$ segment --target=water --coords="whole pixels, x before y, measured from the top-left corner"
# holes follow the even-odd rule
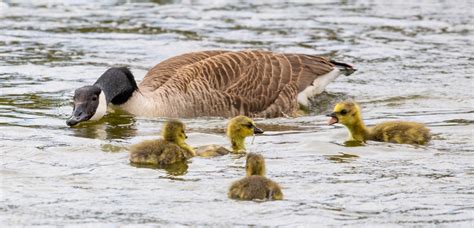
[[[417,2],[397,1],[267,1],[261,4],[250,1],[104,1],[100,4],[88,0],[34,1],[11,0],[0,4],[0,135],[1,171],[0,223],[4,225],[60,225],[83,224],[116,226],[120,224],[199,225],[288,225],[423,226],[439,225],[472,227],[474,222],[474,159],[473,126],[474,122],[473,67],[473,1],[447,1],[437,0]],[[301,118],[256,120],[266,133],[256,138],[249,150],[263,154],[266,159],[268,176],[283,187],[286,200],[271,202],[240,202],[227,199],[226,195],[229,184],[244,175],[244,158],[227,156],[209,159],[193,158],[186,170],[165,170],[133,167],[128,164],[127,146],[157,136],[164,120],[159,118],[139,118],[117,111],[97,123],[69,129],[64,122],[72,111],[71,99],[74,89],[94,82],[106,68],[117,65],[128,65],[139,80],[156,63],[181,53],[210,49],[263,49],[276,51],[321,54],[354,64],[360,70],[349,77],[341,77],[327,88],[328,94],[314,101],[317,106],[313,115]],[[371,142],[362,147],[345,147],[346,130],[340,126],[326,126],[324,115],[336,101],[348,97],[356,98],[363,107],[364,116],[368,125],[392,118],[425,122],[436,136],[429,145],[419,147]],[[226,119],[184,119],[189,129],[189,143],[196,146],[214,143],[228,145],[223,132]]]

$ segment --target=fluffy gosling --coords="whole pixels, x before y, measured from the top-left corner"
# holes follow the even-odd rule
[[[265,162],[263,156],[258,154],[252,153],[247,154],[246,167],[246,177],[233,183],[229,188],[228,197],[232,199],[247,200],[257,200],[255,199],[263,200],[267,199],[272,200],[283,200],[283,194],[279,185],[273,181],[265,177]]]
[[[357,103],[350,101],[345,101],[336,104],[332,113],[327,116],[331,117],[328,122],[329,125],[340,123],[344,125],[348,130],[350,134],[349,141],[365,142],[368,140],[404,144],[413,144],[422,145],[428,142],[431,138],[430,130],[420,123],[404,121],[389,121],[380,123],[370,128],[366,127],[363,121],[360,108]]]
[[[204,157],[210,157],[228,154],[229,153],[246,153],[245,142],[245,138],[252,135],[257,134],[262,134],[264,131],[256,126],[254,121],[248,117],[242,115],[233,118],[228,122],[226,133],[231,143],[232,151],[229,150],[224,147],[217,145],[211,145],[203,146],[196,148],[196,155]]]
[[[190,146],[185,143],[186,136],[185,131],[185,125],[181,122],[177,120],[170,120],[164,124],[162,131],[162,139],[148,140],[141,142],[132,146],[130,150],[130,162],[135,164],[148,165],[167,165],[185,161],[194,156],[195,156],[195,152]]]

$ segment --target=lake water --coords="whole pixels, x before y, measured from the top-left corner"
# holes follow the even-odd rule
[[[0,225],[116,225],[135,224],[225,226],[236,225],[303,226],[317,225],[332,226],[431,226],[436,225],[472,227],[474,222],[474,118],[473,69],[474,47],[473,2],[433,0],[421,1],[330,1],[220,1],[132,1],[106,0],[99,4],[89,0],[39,1],[6,0],[0,3],[0,152],[1,160]],[[158,62],[181,53],[211,49],[259,49],[324,55],[352,64],[360,70],[348,77],[341,77],[327,87],[327,93],[314,101],[314,113],[308,117],[256,120],[267,133],[248,141],[248,151],[261,153],[266,159],[268,176],[283,187],[285,200],[268,202],[242,202],[228,199],[226,194],[230,183],[244,176],[244,157],[225,156],[211,159],[193,158],[184,172],[129,166],[127,146],[142,140],[158,137],[164,119],[133,117],[118,110],[97,123],[68,128],[64,122],[72,112],[71,99],[75,88],[91,84],[110,66],[129,66],[139,81]],[[354,98],[361,104],[367,125],[393,119],[413,120],[427,124],[435,135],[431,143],[420,147],[371,142],[361,147],[344,147],[347,131],[341,126],[327,126],[325,115],[335,102],[346,98]],[[189,144],[197,146],[213,143],[229,146],[223,132],[227,119],[184,119],[189,129]]]

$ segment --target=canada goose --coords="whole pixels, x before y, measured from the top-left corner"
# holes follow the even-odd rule
[[[380,123],[371,128],[367,128],[364,123],[361,116],[361,111],[359,105],[351,101],[344,101],[335,105],[333,112],[329,115],[331,118],[328,122],[329,125],[340,123],[347,127],[350,133],[349,141],[365,142],[369,140],[395,143],[412,144],[416,144],[423,145],[431,139],[430,130],[420,123],[404,121],[389,121]]]
[[[109,104],[117,105],[126,111],[138,116],[161,117],[187,117],[210,116],[233,117],[239,115],[245,115],[251,117],[268,117],[293,116],[298,113],[298,107],[308,107],[310,98],[322,92],[327,85],[341,74],[349,75],[356,70],[350,65],[330,60],[326,58],[312,55],[302,54],[275,53],[267,51],[254,51],[205,51],[189,53],[170,58],[158,64],[149,71],[138,86],[131,72],[126,67],[112,68],[108,69],[93,85],[77,88],[74,94],[74,106],[72,116],[66,123],[70,126],[89,120],[97,120],[105,115]]]
[[[195,155],[194,151],[190,146],[185,143],[186,136],[185,131],[185,125],[181,122],[177,120],[170,120],[164,124],[162,131],[162,139],[151,140],[147,140],[134,145],[133,144],[130,150],[130,162],[135,164],[148,165],[167,165],[179,162],[183,162]]]
[[[248,117],[240,115],[231,119],[227,126],[226,133],[231,143],[232,151],[229,150],[222,146],[214,145],[203,146],[195,148],[195,151],[198,156],[209,157],[223,155],[230,153],[246,153],[245,144],[245,138],[252,135],[257,134],[262,134],[263,130],[257,127],[254,121]]]
[[[261,200],[268,199],[279,200],[283,199],[283,194],[279,185],[273,181],[265,177],[265,162],[263,156],[254,153],[250,153],[247,155],[246,166],[246,177],[233,183],[229,188],[228,197],[233,199],[248,200],[260,199]]]

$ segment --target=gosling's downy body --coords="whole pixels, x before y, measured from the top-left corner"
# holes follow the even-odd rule
[[[246,177],[233,183],[229,188],[228,197],[233,199],[246,200],[257,200],[255,199],[263,200],[267,199],[274,200],[279,200],[283,199],[283,194],[279,185],[275,182],[265,177],[265,164],[264,159],[261,155],[253,153],[249,153],[247,156],[246,167]]]
[[[262,134],[263,130],[257,127],[254,121],[248,117],[244,116],[237,116],[230,120],[227,126],[226,134],[230,141],[232,150],[229,150],[224,147],[217,145],[213,145],[203,146],[196,148],[196,155],[204,157],[209,157],[223,155],[230,153],[246,153],[245,142],[245,138],[257,134]]]
[[[130,148],[130,162],[135,164],[150,165],[167,165],[179,162],[183,162],[196,155],[190,146],[185,143],[186,136],[185,131],[185,126],[182,122],[175,120],[170,120],[163,126],[162,135],[163,139],[151,140],[147,140],[134,145]]]
[[[350,134],[349,141],[354,141],[365,142],[369,140],[405,144],[415,144],[422,145],[426,143],[432,138],[429,129],[420,123],[405,121],[389,121],[378,124],[370,129],[366,127],[362,119],[360,107],[355,102],[347,101],[336,104],[333,111],[329,116],[332,118],[327,122],[331,125],[336,123],[340,123],[347,127]]]

